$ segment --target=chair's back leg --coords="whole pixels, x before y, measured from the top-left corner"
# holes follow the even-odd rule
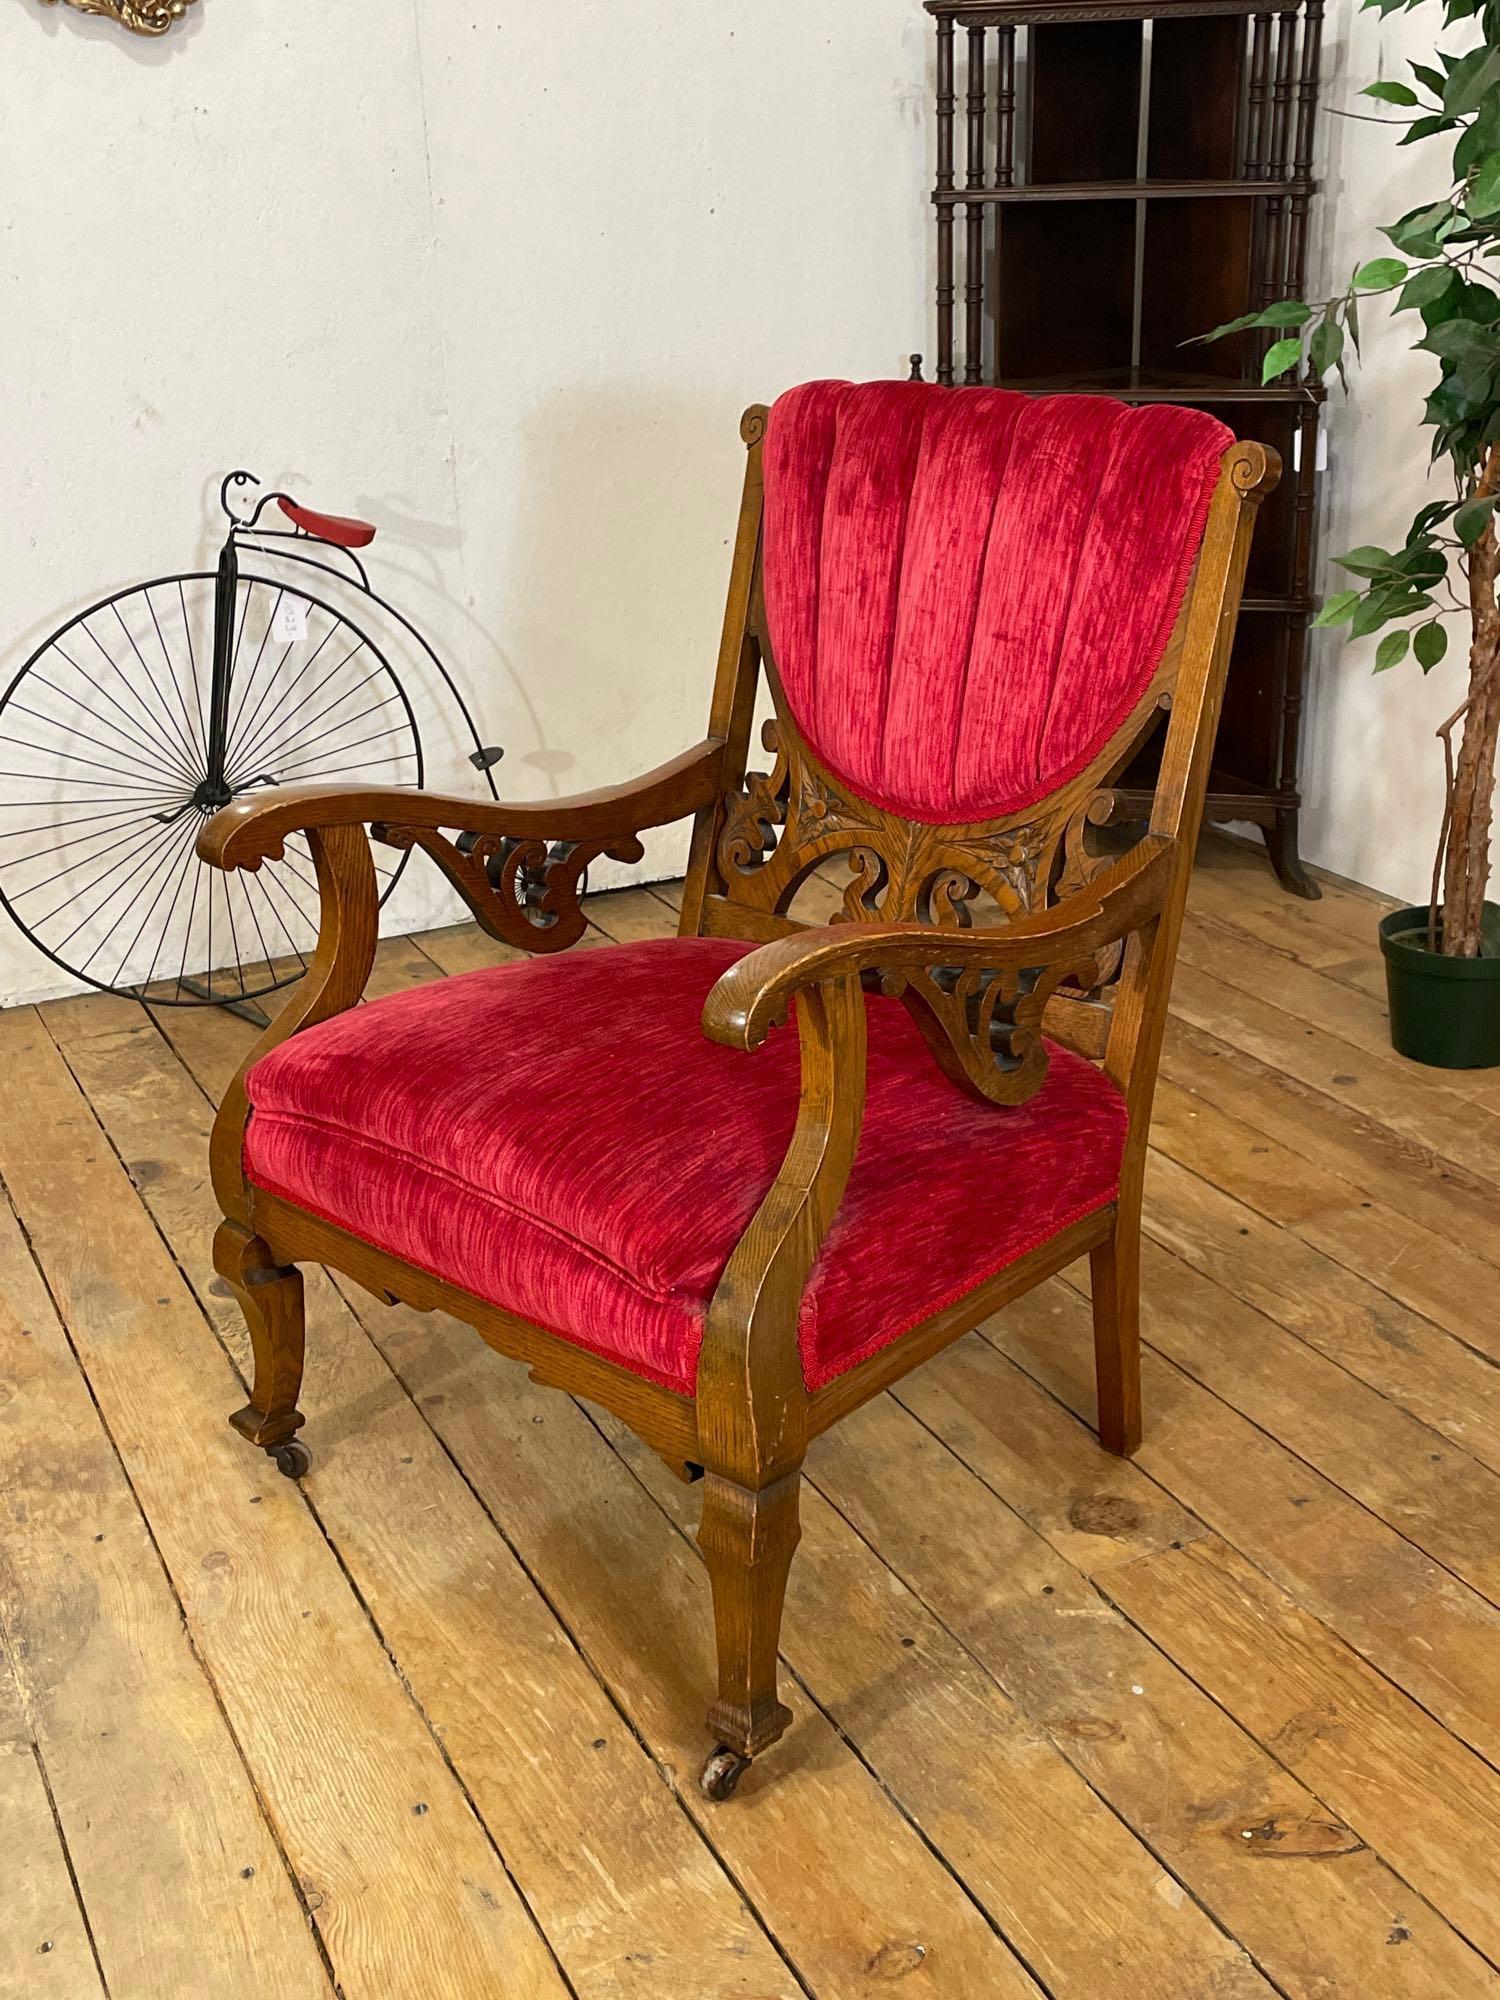
[[[783,1733],[792,1717],[777,1695],[777,1660],[784,1599],[790,1564],[799,1539],[800,1465],[756,1492],[710,1470],[704,1475],[702,1512],[698,1534],[711,1580],[718,1663],[718,1694],[708,1713],[708,1730],[719,1750],[711,1755],[703,1775],[704,1789],[717,1798],[729,1795],[747,1761],[772,1745]]]
[[[1091,1251],[1091,1282],[1099,1437],[1105,1449],[1121,1456],[1132,1456],[1142,1439],[1139,1303],[1140,1213],[1139,1200],[1121,1199],[1110,1236]]]
[[[305,1420],[297,1405],[302,1381],[305,1344],[304,1293],[300,1270],[276,1264],[265,1242],[234,1221],[223,1222],[214,1241],[214,1267],[232,1289],[244,1315],[251,1339],[255,1369],[250,1404],[230,1417],[230,1422],[247,1440],[271,1453],[283,1471],[298,1477],[308,1464],[304,1449],[290,1442]]]

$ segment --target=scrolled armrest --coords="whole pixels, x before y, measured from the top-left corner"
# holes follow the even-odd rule
[[[724,972],[708,996],[701,1021],[707,1037],[726,1046],[752,1051],[786,1018],[789,1002],[801,990],[853,974],[907,1003],[944,1070],[957,1082],[995,1103],[1020,1103],[1040,1088],[1048,1062],[1040,1031],[1044,1005],[1070,975],[1086,982],[1097,955],[1152,920],[1161,911],[1170,881],[1175,841],[1150,834],[1117,863],[1051,910],[1018,919],[1001,929],[957,930],[914,924],[879,926],[850,923],[797,933],[758,948]]]
[[[209,820],[197,839],[201,859],[224,870],[253,869],[282,855],[288,836],[335,827],[370,826],[374,838],[399,849],[420,848],[439,866],[490,935],[528,952],[552,952],[577,942],[587,928],[578,897],[584,871],[600,854],[628,862],[642,858],[640,832],[685,817],[712,803],[720,789],[725,745],[709,739],[627,785],[550,800],[514,802],[451,797],[425,791],[379,790],[349,786],[276,788],[240,797]]]
[[[711,802],[719,788],[724,744],[710,738],[628,784],[549,800],[513,802],[454,797],[426,791],[309,785],[279,787],[242,795],[208,821],[199,835],[198,852],[202,860],[225,870],[257,866],[261,860],[279,858],[288,834],[331,826],[377,825],[395,830],[454,830],[487,838],[564,841],[625,836],[686,816]]]

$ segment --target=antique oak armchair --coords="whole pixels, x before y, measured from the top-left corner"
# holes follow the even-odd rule
[[[1196,410],[913,384],[819,382],[746,415],[748,466],[707,738],[632,786],[536,803],[499,804],[410,792],[299,788],[241,796],[204,827],[199,852],[223,869],[252,868],[305,834],[321,888],[321,934],[309,973],[227,1092],[213,1135],[218,1270],[236,1291],[253,1337],[254,1392],[233,1425],[299,1477],[304,1262],[330,1264],[379,1295],[453,1313],[543,1381],[608,1407],[703,1493],[700,1541],[710,1575],[719,1666],[703,1789],[722,1798],[790,1720],[776,1688],[779,1631],[808,1441],[999,1308],[1086,1252],[1091,1258],[1100,1442],[1128,1454],[1139,1440],[1138,1276],[1142,1176],[1159,1044],[1226,662],[1257,505],[1278,477],[1275,456]],[[377,904],[367,828],[376,840],[429,854],[488,931],[529,956],[356,1008],[376,949]],[[692,815],[693,831],[679,937],[581,951],[580,878],[593,857],[640,858],[640,831]],[[1160,708],[1171,709],[1150,823],[1131,846],[1106,853],[1115,779]],[[848,864],[842,921],[810,928],[788,914],[800,887],[831,856]],[[746,773],[760,675],[775,709],[762,734],[775,771]]]

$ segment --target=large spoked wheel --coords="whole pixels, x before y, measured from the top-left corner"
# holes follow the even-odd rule
[[[35,945],[65,971],[102,990],[127,991],[166,1005],[251,1003],[302,975],[316,937],[318,896],[311,856],[301,835],[289,838],[284,860],[227,876],[197,860],[194,841],[203,822],[232,799],[267,786],[325,781],[407,787],[423,783],[422,749],[412,705],[381,648],[320,597],[267,579],[241,575],[219,608],[218,720],[215,724],[216,576],[198,572],[136,585],[94,605],[43,642],[0,697],[0,900]],[[383,898],[390,895],[407,857],[375,862]]]

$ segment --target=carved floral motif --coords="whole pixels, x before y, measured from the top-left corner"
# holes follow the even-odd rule
[[[846,853],[852,878],[845,893],[843,914],[849,921],[920,922],[945,927],[968,927],[973,898],[986,890],[1010,916],[1039,906],[1063,830],[1063,820],[938,827],[910,821],[848,792],[811,757],[791,727],[775,717],[765,724],[761,740],[776,758],[772,774],[747,773],[744,791],[729,803],[719,841],[718,862],[729,898],[784,915],[802,884],[823,859]]]
[[[110,18],[136,33],[151,36],[162,36],[178,21],[184,17],[195,0],[67,0],[67,4],[82,13]],[[45,0],[45,4],[57,5],[57,0]]]

